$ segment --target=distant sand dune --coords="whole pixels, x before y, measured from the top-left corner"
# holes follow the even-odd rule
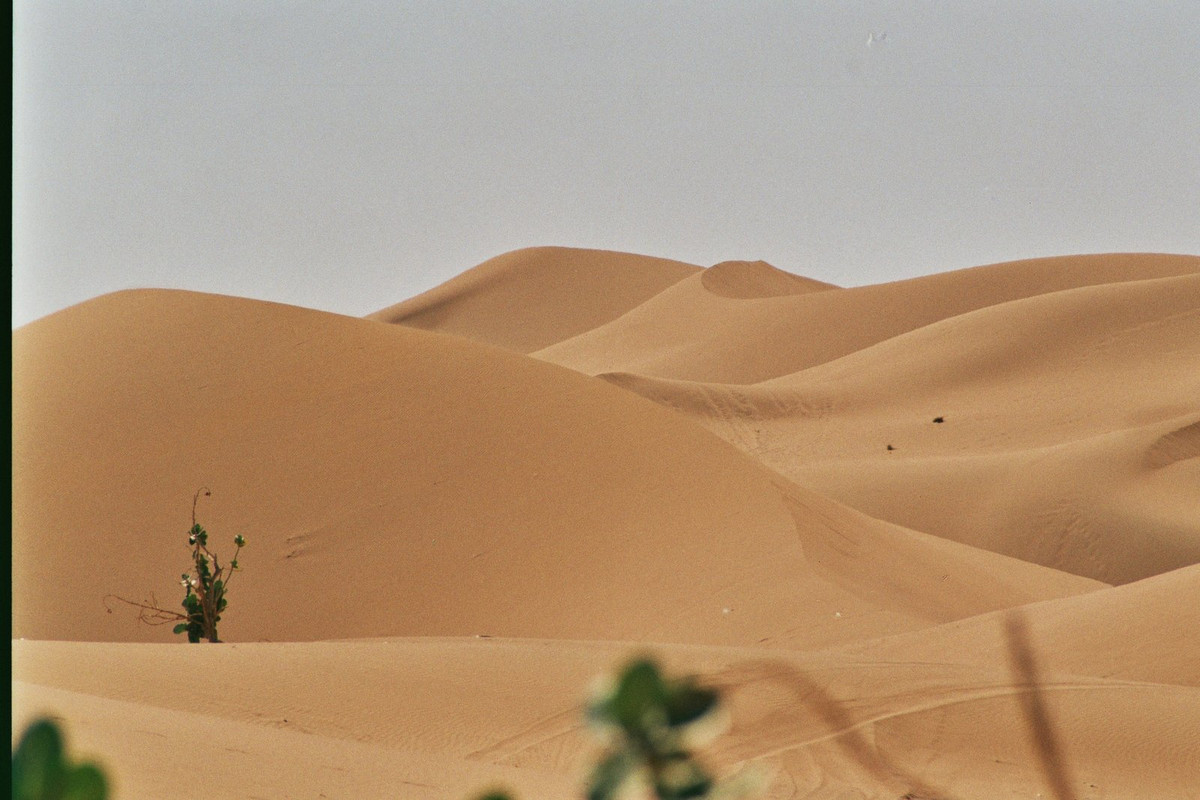
[[[63,719],[74,749],[105,762],[122,798],[362,797],[466,798],[499,783],[530,799],[574,796],[595,750],[579,711],[592,678],[643,651],[722,690],[732,725],[709,754],[720,770],[756,763],[770,774],[768,798],[911,800],[987,797],[1200,798],[1200,375],[1200,257],[1152,255],[1075,256],[998,264],[872,287],[838,288],[749,260],[706,268],[638,255],[536,247],[499,256],[432,290],[362,319],[265,302],[180,291],[142,290],[105,295],[13,331],[13,734],[39,712]],[[210,487],[197,512],[221,554],[236,532],[248,537],[217,646],[186,646],[106,595],[178,604],[193,492]]]
[[[701,271],[698,266],[645,256],[565,248],[545,247],[519,250],[493,258],[423,294],[371,314],[370,319],[458,335],[524,352],[534,351],[604,324],[682,279]]]
[[[834,285],[790,274],[761,261],[726,261],[709,267],[700,274],[701,284],[707,291],[722,297],[737,299],[755,299],[806,294],[810,292],[839,288]]]
[[[1200,411],[1200,274],[1075,288],[1003,303],[933,323],[833,361],[751,386],[697,383],[621,373],[602,376],[609,381],[690,416],[786,476],[872,514],[906,526],[1109,582],[1125,582],[1200,561],[1200,512],[1187,487],[1196,483],[1195,465],[1181,464],[1170,474],[1151,475],[1152,467],[1176,452],[1187,462],[1189,435],[1176,430]],[[1167,484],[1152,503],[1125,502],[1152,483]]]
[[[1185,256],[1122,255],[1037,259],[955,271],[889,284],[745,300],[721,297],[703,289],[703,273],[681,281],[609,323],[538,351],[536,356],[590,374],[622,372],[706,382],[749,384],[783,376],[845,356],[905,333],[951,317],[1011,301],[1087,286],[1200,274],[1200,258]]]

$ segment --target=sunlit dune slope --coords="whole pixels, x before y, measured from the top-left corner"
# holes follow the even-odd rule
[[[788,477],[871,514],[916,529],[1108,582],[1126,582],[1200,561],[1200,438],[1200,274],[1076,288],[998,304],[936,322],[825,364],[750,386],[728,386],[615,374],[607,379],[694,418]]]
[[[688,420],[602,381],[467,340],[286,306],[183,292],[142,291],[109,295],[25,327],[14,335],[14,461],[25,466],[14,476],[14,635],[40,639],[169,639],[169,630],[140,627],[127,607],[104,613],[105,594],[141,599],[152,593],[175,606],[194,489],[211,487],[198,512],[217,544],[242,532],[251,542],[231,592],[241,611],[227,622],[226,638],[284,640],[383,635],[474,634],[712,642],[832,643],[918,627],[1020,602],[1090,590],[1097,585],[998,557],[989,565],[927,537],[920,542],[927,571],[896,578],[896,596],[862,596],[827,564],[814,566],[805,558],[805,542],[827,536],[822,518],[794,514],[794,499],[805,494]],[[851,518],[839,525],[911,551],[908,534]],[[968,561],[979,577],[948,593],[928,582],[928,569],[954,574]]]
[[[275,692],[255,696],[203,695],[186,690],[175,694],[193,699],[192,709],[168,708],[141,699],[122,701],[99,695],[65,691],[42,683],[13,682],[14,730],[20,730],[38,714],[49,714],[66,722],[70,752],[76,757],[100,762],[108,779],[112,797],[128,800],[155,800],[172,797],[202,797],[217,800],[307,796],[457,800],[477,795],[490,786],[518,787],[526,798],[569,797],[580,783],[576,775],[533,768],[520,768],[387,746],[366,735],[341,730],[337,736],[317,732],[297,721],[297,701]],[[237,675],[223,672],[222,690],[246,676],[256,686],[262,673],[257,659]],[[338,685],[343,676],[293,662],[294,669],[307,669],[312,680]],[[350,706],[380,705],[378,697],[342,695],[335,695]],[[88,658],[105,645],[95,644],[72,656]],[[158,676],[158,682],[187,686],[178,677]],[[151,669],[157,666],[157,657],[142,653]]]
[[[590,374],[626,372],[655,377],[746,385],[781,376],[839,358],[901,334],[953,316],[1009,301],[1083,286],[1200,273],[1199,257],[1144,254],[1116,254],[1048,258],[1006,263],[942,273],[894,283],[844,289],[787,294],[767,290],[760,298],[709,291],[704,272],[682,281],[607,324],[536,352],[538,357]],[[760,263],[758,271],[769,274],[774,269]]]
[[[1105,610],[1119,609],[1125,597],[1137,612],[1166,612],[1175,584],[1141,590],[1136,584],[838,649],[819,652],[536,640],[421,639],[238,645],[216,648],[41,642],[15,644],[16,695],[23,714],[42,706],[68,710],[87,746],[106,749],[142,797],[187,776],[168,746],[184,747],[211,766],[198,780],[208,796],[233,797],[230,786],[294,786],[375,793],[400,784],[411,796],[453,798],[499,780],[533,798],[575,793],[596,745],[584,732],[580,707],[592,677],[646,648],[675,672],[692,672],[721,690],[733,724],[709,755],[722,770],[750,760],[770,771],[770,797],[918,797],[1029,796],[1047,792],[1042,733],[1055,745],[1060,773],[1070,786],[1129,798],[1186,797],[1200,743],[1187,733],[1200,714],[1200,690],[1171,678],[1190,672],[1181,655],[1150,663],[1161,646],[1134,653],[1148,638],[1130,640]],[[1131,655],[1150,681],[1094,675],[1109,662],[1108,650]],[[1186,636],[1191,619],[1165,614],[1150,638]],[[162,769],[138,768],[147,753],[161,752]],[[1078,672],[1061,671],[1066,659]]]
[[[607,323],[678,281],[700,271],[700,267],[666,259],[606,251],[556,247],[540,247],[514,251],[489,260],[424,293],[369,315],[370,319],[453,334],[525,352],[538,349]]]
[[[1200,689],[1200,640],[1193,634],[1200,629],[1200,564],[1124,585],[1082,595],[1035,603],[1015,609],[985,614],[912,634],[900,634],[842,648],[837,652],[847,657],[882,660],[895,657],[916,661],[951,658],[983,665],[1006,663],[1011,654],[1014,624],[1018,624],[1041,669],[1049,672],[1187,686]]]

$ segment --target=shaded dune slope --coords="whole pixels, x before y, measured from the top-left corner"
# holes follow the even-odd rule
[[[721,262],[703,270],[700,274],[701,286],[711,294],[732,299],[757,299],[771,297],[792,296],[838,288],[832,284],[788,273],[762,261],[727,261]]]
[[[949,545],[850,518],[839,523],[907,551],[919,546],[931,568],[957,574],[959,562],[971,561],[979,579],[946,594],[916,578],[900,578],[897,597],[863,597],[834,568],[809,564],[803,542],[824,536],[822,519],[794,515],[787,504],[807,495],[700,427],[631,393],[567,370],[463,339],[268,303],[181,292],[140,291],[112,294],[29,325],[14,334],[14,459],[25,466],[14,478],[14,635],[35,638],[166,641],[170,630],[139,627],[128,608],[103,613],[107,593],[140,599],[152,592],[173,607],[194,489],[211,487],[198,513],[218,543],[240,532],[252,541],[241,562],[254,577],[231,586],[241,611],[227,621],[226,638],[275,641],[394,635],[502,635],[727,643],[828,644],[919,627],[1007,605],[1094,589],[1097,584],[996,557],[991,571]],[[63,549],[62,540],[78,536],[85,546]]]
[[[750,386],[701,383],[618,373],[603,377],[693,418],[786,476],[870,514],[909,527],[1108,582],[1126,582],[1200,561],[1200,509],[1190,488],[1200,484],[1196,429],[1200,402],[1200,274],[1083,287],[1038,295],[947,318],[821,365]]]
[[[448,333],[524,352],[542,348],[611,321],[671,285],[699,271],[700,267],[671,260],[615,252],[557,247],[520,249],[491,259],[422,294],[369,315],[369,319]]]

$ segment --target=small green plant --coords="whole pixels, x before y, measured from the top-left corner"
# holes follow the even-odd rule
[[[653,661],[638,658],[626,666],[617,678],[600,690],[586,709],[586,718],[604,738],[606,746],[590,774],[586,790],[587,800],[615,800],[640,783],[640,796],[650,794],[658,800],[686,800],[690,798],[736,798],[752,790],[757,782],[755,775],[746,772],[730,780],[719,781],[697,760],[692,750],[720,731],[718,692],[699,686],[691,678],[666,679]],[[509,794],[492,791],[477,800],[512,800]]]
[[[11,775],[13,800],[105,800],[108,795],[107,782],[101,769],[94,763],[73,763],[66,754],[62,735],[57,724],[46,717],[33,722],[26,729],[13,753]]]
[[[630,663],[609,690],[601,693],[587,708],[587,718],[608,739],[608,747],[592,771],[587,791],[587,800],[614,800],[629,781],[641,779],[659,800],[679,800],[706,796],[714,786],[714,779],[694,758],[689,749],[689,733],[700,722],[714,713],[719,705],[716,691],[699,687],[690,679],[671,680],[665,679],[652,661],[642,659]]]
[[[188,533],[188,543],[192,550],[193,572],[182,574],[180,582],[184,590],[182,605],[186,613],[162,608],[153,596],[149,602],[138,602],[114,595],[108,596],[139,609],[139,620],[147,624],[156,625],[175,623],[173,633],[186,634],[190,643],[199,643],[203,638],[214,644],[219,642],[217,624],[227,606],[226,592],[233,573],[240,570],[238,555],[247,542],[241,534],[234,537],[235,551],[228,565],[222,566],[216,554],[208,549],[208,532],[197,522],[196,509],[200,495],[211,496],[211,492],[205,487],[194,494],[192,512],[192,525]]]

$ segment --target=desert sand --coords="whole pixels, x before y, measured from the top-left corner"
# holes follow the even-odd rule
[[[13,331],[13,733],[42,713],[62,719],[73,752],[102,761],[120,798],[469,798],[498,785],[523,798],[577,797],[597,745],[580,715],[590,684],[640,653],[721,690],[731,724],[704,754],[719,773],[757,764],[767,777],[762,797],[819,799],[1200,798],[1200,257],[1148,254],[1070,256],[990,265],[875,286],[842,289],[752,260],[702,266],[604,251],[538,248],[503,254],[426,293],[359,318],[241,298],[164,290],[119,291],[64,310]],[[178,605],[194,493],[204,486],[196,513],[221,554],[236,533],[248,538],[217,644],[188,645],[168,627],[147,626],[111,595]]]

